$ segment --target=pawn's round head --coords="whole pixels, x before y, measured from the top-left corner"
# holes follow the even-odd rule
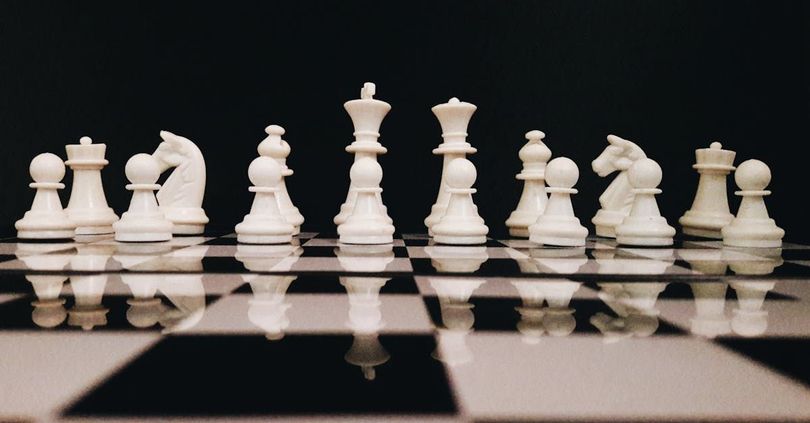
[[[741,190],[748,191],[758,191],[763,190],[767,187],[771,180],[771,172],[769,168],[764,162],[754,159],[750,159],[740,164],[735,171],[735,182]]]
[[[261,187],[275,187],[281,182],[282,176],[281,166],[277,163],[275,159],[269,157],[261,156],[254,159],[249,166],[248,171],[248,175],[251,182],[254,186]]]
[[[446,171],[446,182],[449,187],[459,189],[467,189],[472,187],[476,180],[477,176],[477,172],[475,167],[472,162],[464,158],[456,158],[449,162]]]
[[[265,132],[269,135],[274,135],[281,136],[285,134],[285,129],[282,127],[278,125],[270,125],[265,128]]]
[[[662,170],[658,163],[653,160],[648,158],[637,160],[628,170],[628,178],[629,182],[634,188],[643,189],[648,189],[655,188],[662,182]]]
[[[350,168],[350,179],[355,186],[359,188],[373,188],[379,186],[382,180],[383,174],[382,168],[376,160],[369,158],[364,158],[356,161]]]
[[[127,162],[125,168],[125,174],[129,181],[134,184],[152,184],[156,183],[160,175],[160,170],[158,162],[153,156],[145,153],[140,153],[131,157]]]
[[[572,188],[578,180],[579,176],[579,172],[578,167],[574,161],[566,157],[559,157],[550,161],[547,165],[545,173],[545,177],[546,181],[550,187],[563,188]]]
[[[29,170],[31,176],[34,181],[38,183],[57,183],[61,181],[65,175],[65,165],[61,158],[54,154],[50,153],[43,153],[36,156],[30,163]]]
[[[545,138],[545,134],[542,131],[538,130],[530,130],[532,131],[528,131],[525,135],[525,138],[530,141],[540,141]]]

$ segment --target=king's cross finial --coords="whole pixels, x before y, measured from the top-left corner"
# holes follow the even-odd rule
[[[374,83],[370,82],[365,82],[361,90],[361,99],[373,99],[373,97],[376,93],[376,86]]]

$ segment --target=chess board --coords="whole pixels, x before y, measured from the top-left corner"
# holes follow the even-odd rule
[[[24,243],[12,238],[0,241],[0,421],[197,421],[204,418],[226,421],[601,421],[616,420],[671,421],[810,420],[810,246],[786,244],[780,249],[728,249],[716,241],[681,239],[671,248],[624,248],[607,239],[590,239],[584,248],[536,247],[523,240],[491,240],[479,247],[435,246],[426,235],[400,235],[391,246],[341,246],[332,234],[304,233],[290,246],[239,246],[231,233],[178,238],[166,243],[122,244],[107,236],[80,238],[72,242]]]

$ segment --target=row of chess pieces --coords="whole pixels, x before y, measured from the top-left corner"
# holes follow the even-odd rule
[[[66,146],[67,162],[52,153],[43,153],[32,159],[30,171],[36,193],[31,209],[15,224],[20,239],[58,239],[84,235],[115,233],[115,239],[124,242],[157,242],[170,240],[172,236],[201,234],[209,219],[201,206],[205,190],[205,161],[199,148],[191,140],[162,130],[162,141],[153,154],[136,154],[126,163],[127,189],[133,192],[129,209],[120,219],[107,204],[99,172],[107,163],[104,157],[106,146],[83,136],[80,143]],[[784,233],[769,216],[764,201],[771,176],[769,166],[758,160],[746,160],[734,171],[735,152],[723,149],[721,143],[712,143],[709,148],[697,149],[695,168],[701,176],[692,208],[679,220],[685,234],[722,240],[727,246],[770,248],[780,247]],[[676,231],[660,213],[655,196],[661,192],[662,169],[633,142],[609,134],[607,147],[592,163],[593,170],[601,176],[618,173],[599,199],[601,207],[592,220],[598,236],[615,238],[620,245],[643,246],[672,246]],[[589,233],[576,216],[570,200],[580,173],[576,163],[565,157],[552,158],[541,131],[535,130],[526,133],[527,144],[518,152],[524,167],[516,178],[525,184],[518,205],[505,223],[513,237],[524,237],[539,245],[562,246],[583,246]],[[379,142],[379,128],[392,105],[374,98],[376,85],[365,82],[359,98],[343,104],[355,127],[354,140],[345,150],[354,155],[347,197],[334,221],[341,243],[364,245],[392,244],[395,228],[383,202],[381,184],[383,173],[376,156],[388,152]],[[438,195],[425,224],[435,243],[453,245],[484,245],[489,231],[473,200],[476,167],[467,157],[477,151],[467,141],[467,126],[477,106],[454,98],[431,109],[441,124],[443,142],[432,152],[444,158]],[[288,194],[284,179],[294,173],[285,163],[291,148],[281,137],[286,131],[276,124],[266,127],[267,137],[258,145],[259,156],[249,164],[248,174],[255,197],[249,213],[235,228],[238,242],[249,244],[290,244],[305,220]],[[742,201],[736,217],[729,210],[725,178],[733,171]],[[68,207],[63,210],[57,191],[68,165],[75,173]],[[175,169],[162,186],[157,184],[161,173],[171,168]]]

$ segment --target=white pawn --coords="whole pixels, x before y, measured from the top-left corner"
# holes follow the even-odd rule
[[[545,188],[545,172],[546,164],[551,156],[551,151],[542,141],[546,134],[538,130],[532,130],[525,134],[529,142],[519,150],[519,156],[523,164],[523,170],[516,176],[516,180],[525,180],[522,195],[516,208],[505,222],[511,236],[529,238],[529,226],[536,222],[544,210],[548,200]]]
[[[250,211],[235,228],[238,242],[250,244],[282,244],[291,242],[294,230],[294,226],[287,221],[278,207],[278,201],[276,197],[279,191],[282,180],[282,168],[273,158],[261,156],[252,161],[248,169],[248,175],[253,186],[248,189],[256,194]]]
[[[294,226],[294,235],[300,234],[300,228],[304,221],[304,217],[297,208],[293,204],[286,186],[286,177],[293,175],[294,171],[286,165],[286,160],[289,155],[291,150],[289,144],[280,137],[285,134],[285,129],[278,125],[270,125],[264,130],[269,135],[259,145],[257,149],[260,155],[270,157],[276,160],[282,166],[282,180],[279,186],[279,190],[276,196],[279,208],[282,214],[288,222]]]
[[[338,225],[339,242],[349,244],[387,244],[393,242],[394,227],[389,221],[379,201],[379,195],[382,191],[380,185],[383,175],[383,170],[376,160],[371,158],[360,158],[351,166],[350,177],[356,197],[351,213],[344,222]]]
[[[743,197],[736,216],[729,225],[725,226],[722,230],[723,243],[729,246],[763,248],[772,248],[781,246],[784,230],[778,227],[774,220],[770,218],[763,198],[772,193],[766,189],[771,179],[771,172],[768,166],[761,161],[752,159],[746,161],[739,165],[735,173],[735,181],[740,190],[734,194]]]
[[[546,190],[550,195],[543,213],[529,229],[530,233],[530,241],[540,244],[556,246],[584,246],[589,231],[582,225],[574,213],[570,196],[578,192],[573,187],[579,179],[579,171],[575,162],[565,157],[559,157],[549,162],[546,168],[546,180],[549,186]]]
[[[658,187],[662,179],[662,171],[659,165],[653,159],[645,158],[637,161],[628,169],[628,180],[633,189],[634,199],[630,213],[616,229],[617,243],[624,245],[647,246],[667,246],[673,244],[673,238],[676,232],[674,228],[668,224],[665,218],[661,216],[655,196],[662,192]]]
[[[142,153],[135,155],[128,160],[125,167],[125,173],[130,183],[125,188],[133,192],[129,208],[113,226],[116,241],[133,242],[154,242],[171,240],[173,225],[159,208],[154,192],[161,187],[156,183],[160,175],[159,162],[151,155]]]
[[[34,182],[28,186],[37,190],[30,210],[25,213],[24,217],[16,222],[17,236],[22,239],[65,239],[74,237],[76,226],[63,208],[57,190],[65,188],[61,181],[65,175],[65,165],[61,158],[51,153],[43,153],[36,156],[30,163],[29,172]]]
[[[488,228],[485,224],[483,219],[478,215],[477,208],[473,201],[472,194],[477,191],[472,187],[477,177],[477,172],[473,163],[464,158],[455,158],[446,167],[446,177],[447,191],[450,196],[448,200],[446,210],[432,229],[435,241],[440,244],[471,245],[486,243],[486,236],[488,232]]]

